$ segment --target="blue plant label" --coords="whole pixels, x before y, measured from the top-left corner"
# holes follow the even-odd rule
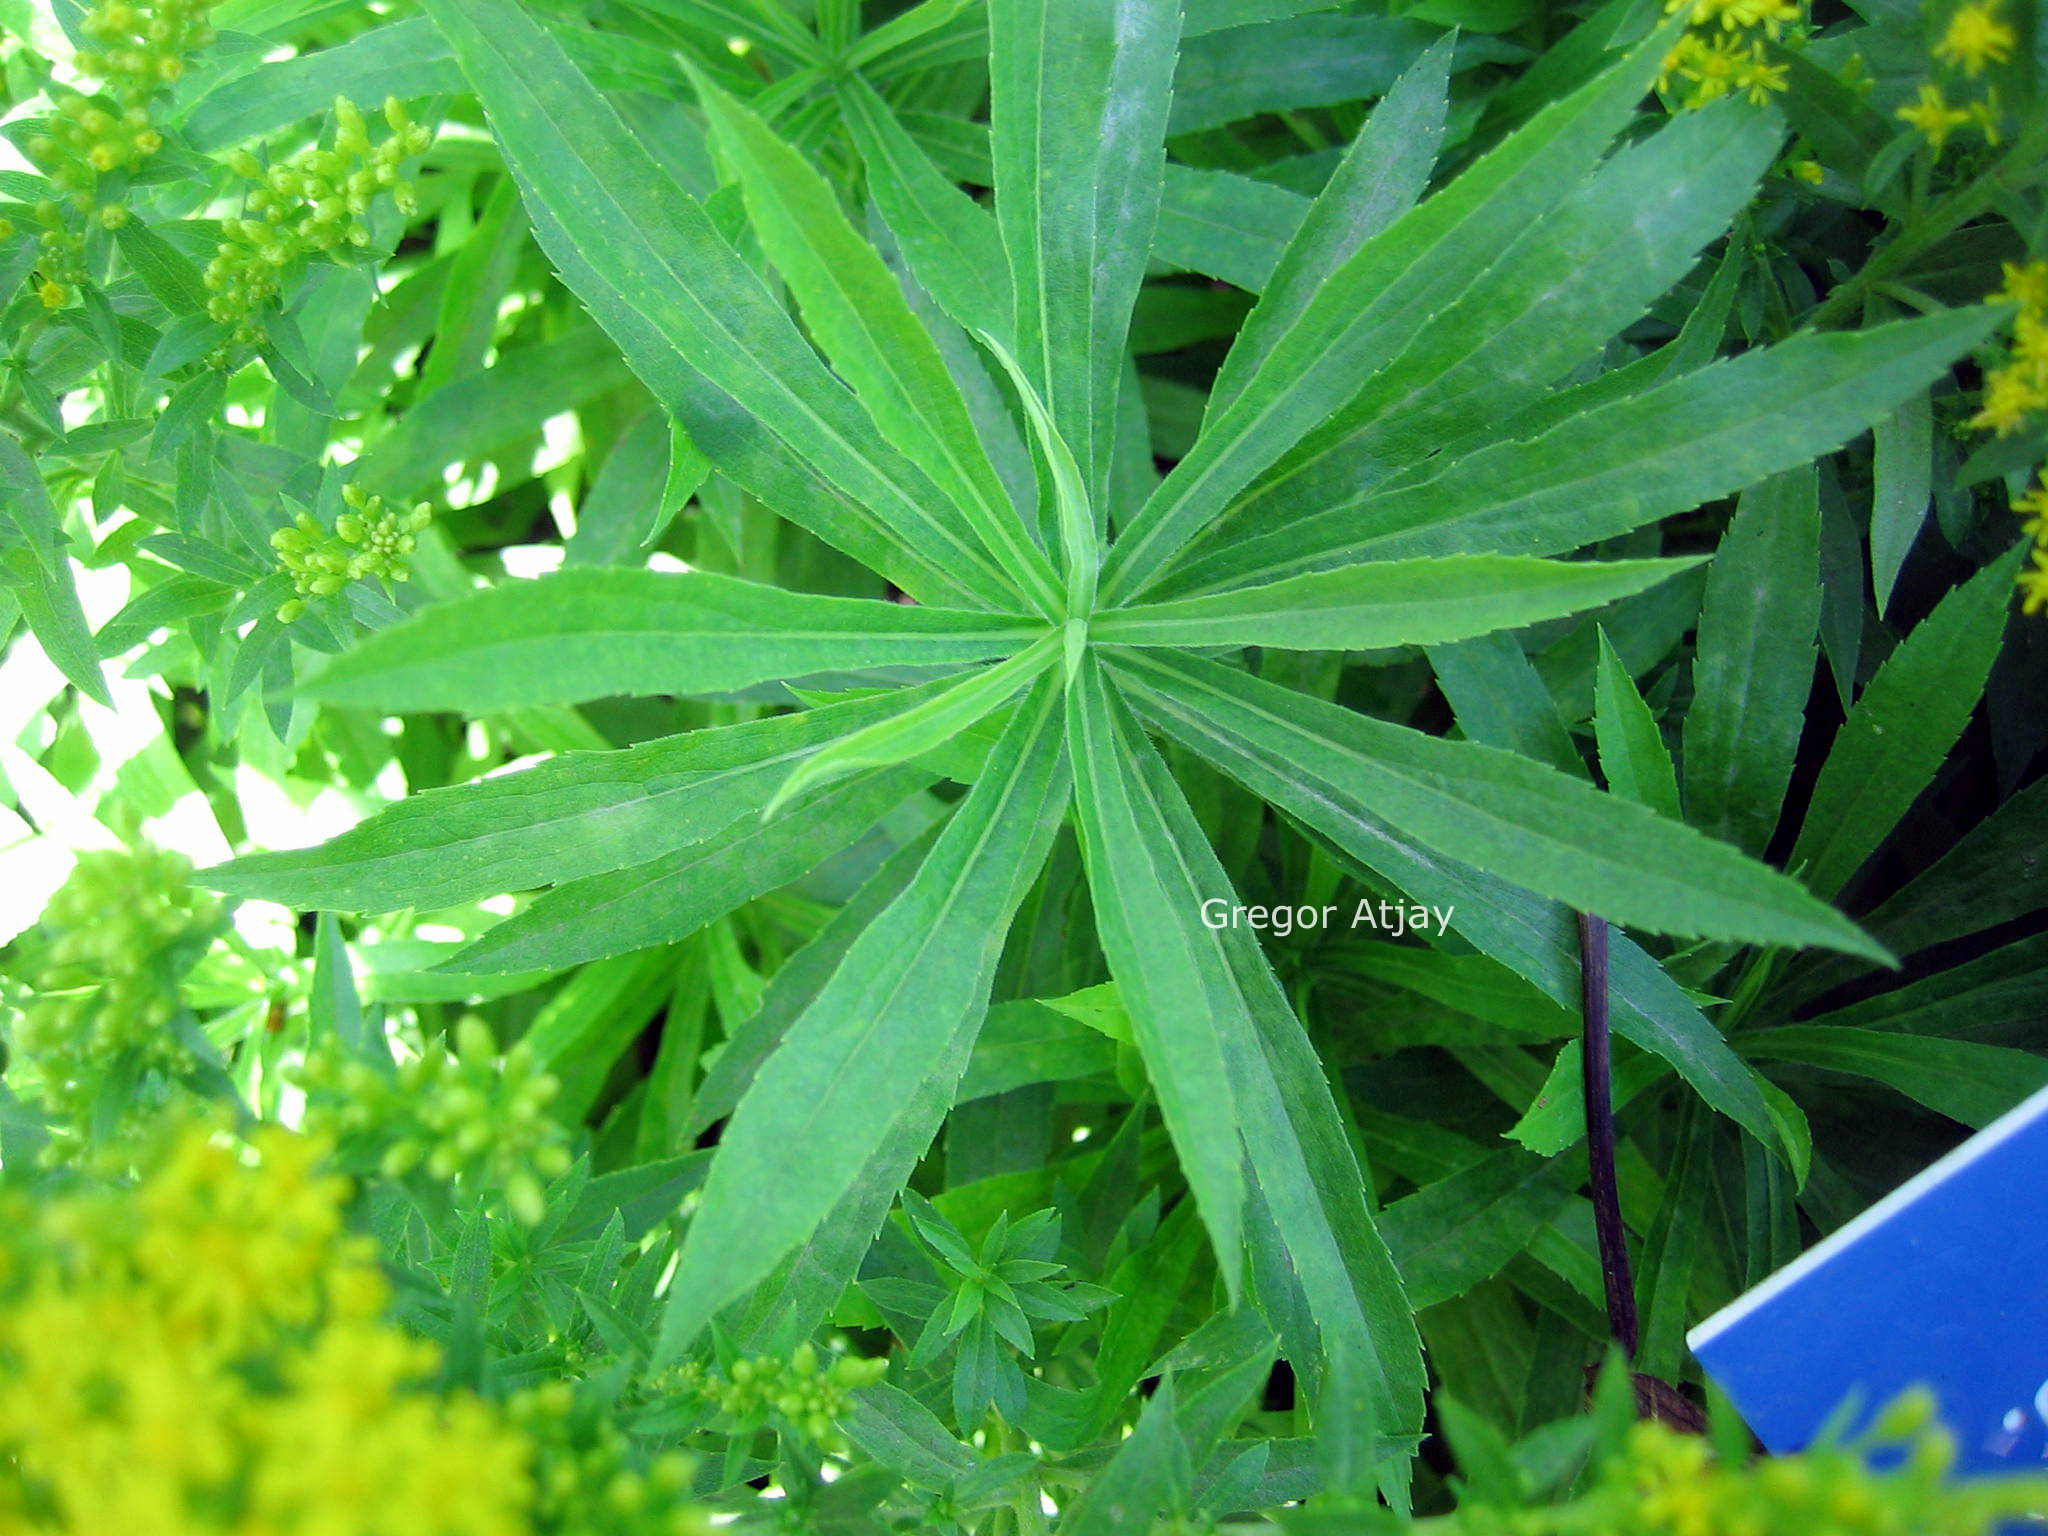
[[[1687,1342],[1766,1446],[1775,1453],[1801,1450],[1851,1393],[1861,1405],[1851,1433],[1900,1390],[1919,1382],[1937,1392],[1943,1420],[1957,1436],[1960,1472],[2041,1471],[2048,1463],[2048,1090],[2044,1088],[1773,1276],[1693,1329]]]

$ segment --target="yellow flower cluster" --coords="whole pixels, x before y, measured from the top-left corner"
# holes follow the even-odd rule
[[[2005,436],[2021,430],[2035,415],[2048,410],[2048,262],[2036,261],[2023,264],[2004,263],[2004,285],[1990,299],[2018,305],[2010,346],[2004,361],[1986,371],[1980,409],[1970,420],[1970,426]],[[2048,607],[2048,467],[2038,473],[2034,485],[2014,499],[2013,506],[2034,546],[2030,564],[2019,577],[2024,612],[2032,616]]]
[[[851,1394],[882,1379],[888,1369],[886,1359],[842,1355],[824,1364],[813,1346],[805,1342],[786,1359],[754,1357],[737,1360],[726,1377],[708,1371],[693,1362],[678,1369],[677,1384],[710,1400],[723,1412],[742,1421],[761,1419],[771,1411],[780,1416],[790,1427],[817,1444],[828,1445],[834,1441],[836,1420],[851,1410]]]
[[[382,1321],[389,1291],[365,1243],[342,1229],[343,1182],[320,1173],[321,1143],[266,1126],[239,1149],[219,1130],[195,1122],[171,1131],[138,1186],[63,1194],[38,1206],[15,1194],[0,1226],[0,1529],[32,1536],[363,1536],[526,1536],[533,1495],[531,1442],[475,1396],[425,1391],[419,1384],[437,1367],[437,1351]]]
[[[61,1127],[83,1128],[110,1073],[175,1072],[190,1064],[190,1053],[168,1030],[178,1010],[177,978],[196,956],[219,913],[217,902],[190,886],[191,863],[177,854],[142,845],[131,849],[86,852],[43,913],[37,942],[25,946],[24,977],[31,992],[14,1037],[38,1084],[43,1107]],[[56,1161],[85,1149],[77,1137],[53,1139],[45,1155]]]
[[[2031,561],[2018,578],[2024,613],[2031,616],[2048,608],[2048,467],[2037,472],[2035,484],[2013,501],[2014,510],[2021,514],[2023,529],[2032,541]]]
[[[1986,372],[1981,406],[1969,425],[2004,436],[2020,430],[2029,416],[2048,409],[2048,263],[2033,262],[2022,265],[2004,263],[2004,286],[1989,297],[1992,301],[2019,305],[2006,362]]]
[[[216,34],[206,17],[214,0],[98,0],[80,24],[93,46],[78,53],[74,61],[79,74],[101,84],[92,92],[53,88],[55,110],[45,131],[28,140],[27,155],[60,192],[68,194],[71,212],[113,229],[126,222],[125,186],[105,187],[101,179],[134,169],[161,149],[165,140],[156,120],[157,98],[184,75],[187,55],[211,42]],[[39,293],[45,306],[55,310],[70,302],[84,276],[81,260],[83,238],[54,201],[37,210],[43,225]]]
[[[389,135],[373,146],[362,112],[344,96],[334,102],[336,129],[332,148],[313,147],[269,167],[246,150],[230,155],[229,167],[249,185],[244,198],[249,216],[222,221],[223,238],[204,274],[212,319],[236,327],[231,344],[253,344],[261,338],[260,313],[280,295],[280,272],[299,256],[367,245],[370,235],[365,219],[378,193],[388,191],[402,212],[415,210],[413,188],[400,174],[403,161],[424,151],[433,137],[427,127],[411,122],[402,103],[391,97],[383,108]]]
[[[1908,1447],[1903,1463],[1892,1471],[1873,1471],[1858,1447],[1815,1448],[1802,1455],[1761,1459],[1749,1467],[1717,1464],[1707,1441],[1648,1419],[1630,1426],[1624,1446],[1601,1465],[1590,1488],[1572,1503],[1514,1510],[1467,1504],[1453,1516],[1418,1522],[1418,1532],[1456,1532],[1458,1536],[1817,1536],[1958,1536],[1986,1531],[1999,1516],[2023,1513],[2045,1492],[2042,1478],[2004,1478],[1959,1485],[1945,1479],[1955,1451],[1951,1437],[1932,1424],[1933,1402],[1924,1392],[1905,1395],[1882,1415],[1872,1441]]]
[[[1787,66],[1769,62],[1765,42],[1780,40],[1789,28],[1799,28],[1805,17],[1799,0],[1666,0],[1666,14],[1688,11],[1688,28],[1665,57],[1658,84],[1660,92],[1670,92],[1678,82],[1685,82],[1679,105],[1693,110],[1730,94],[1743,94],[1759,106],[1786,89]]]
[[[1975,129],[1989,145],[1999,144],[2001,108],[1996,88],[1988,84],[1968,101],[1951,100],[1951,91],[1960,84],[1956,76],[1974,82],[1989,65],[2010,62],[2017,40],[2015,29],[1998,15],[2001,0],[1971,0],[1955,9],[1932,53],[1950,78],[1920,83],[1915,102],[1899,109],[1896,115],[1920,132],[1938,157],[1958,130]]]
[[[444,1181],[466,1176],[484,1187],[503,1189],[508,1208],[520,1220],[533,1225],[544,1215],[543,1183],[566,1172],[571,1162],[565,1128],[546,1109],[560,1087],[554,1076],[536,1070],[526,1042],[515,1043],[499,1064],[495,1040],[481,1018],[467,1014],[457,1023],[456,1053],[438,1039],[394,1074],[380,1073],[366,1063],[317,1052],[298,1070],[298,1079],[309,1093],[307,1124],[342,1137],[382,1145],[380,1172],[396,1179],[423,1165],[429,1176]]]
[[[339,517],[331,534],[310,513],[300,512],[293,526],[276,531],[270,539],[284,569],[292,575],[297,596],[284,602],[276,612],[280,622],[291,623],[304,613],[311,598],[337,593],[351,582],[377,577],[391,583],[409,580],[408,558],[416,547],[416,537],[432,520],[428,503],[417,503],[408,513],[386,508],[381,496],[370,495],[351,482],[342,493],[350,510]]]

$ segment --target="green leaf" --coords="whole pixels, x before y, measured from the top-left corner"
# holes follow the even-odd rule
[[[1212,410],[1220,411],[1237,394],[1319,290],[1360,248],[1420,200],[1434,163],[1446,116],[1451,40],[1442,38],[1410,66],[1375,106],[1322,190],[1309,206],[1227,355],[1214,387]]]
[[[2035,1052],[1967,1041],[1861,1028],[1814,1024],[1746,1032],[1737,1037],[1740,1048],[1750,1057],[1831,1069],[1881,1082],[1936,1112],[1978,1129],[2048,1084],[2048,1062]]]
[[[575,532],[565,543],[564,566],[636,564],[684,499],[699,488],[711,470],[708,462],[657,406],[636,417],[618,437],[577,506]]]
[[[2048,908],[2048,865],[2039,852],[2048,842],[2048,780],[2039,780],[2023,789],[1970,830],[1932,865],[1860,920],[1867,930],[1902,957]],[[1788,1007],[1817,996],[1861,970],[1854,962],[1829,960],[1802,970],[1789,980]]]
[[[1055,511],[1066,577],[1065,607],[1062,612],[1073,636],[1082,633],[1070,626],[1085,623],[1094,608],[1101,554],[1098,519],[1078,462],[1047,408],[1016,359],[991,335],[980,338],[997,359],[1017,391],[1032,430],[1033,440],[1054,490]],[[1075,652],[1070,641],[1067,664],[1070,675],[1075,664]]]
[[[1175,1421],[1175,1390],[1169,1376],[1145,1402],[1136,1428],[1117,1445],[1109,1462],[1092,1478],[1061,1521],[1061,1531],[1072,1536],[1118,1536],[1153,1529],[1158,1517],[1179,1515],[1190,1496],[1194,1474],[1187,1445]]]
[[[1454,710],[1460,728],[1468,739],[1514,751],[1572,776],[1587,777],[1585,765],[1552,692],[1514,635],[1496,632],[1451,644],[1431,646],[1428,655],[1442,693]]]
[[[494,366],[470,374],[421,399],[367,455],[358,477],[365,490],[399,501],[443,492],[445,467],[473,462],[537,432],[549,418],[574,408],[629,381],[612,342],[595,328],[585,326],[565,338],[507,352]]]
[[[2004,632],[2014,577],[2027,546],[2023,543],[1948,594],[1888,658],[1861,694],[1829,751],[1789,861],[1815,891],[1829,897],[1840,891],[1875,851],[1933,777],[1960,736],[1981,695]]]
[[[264,65],[225,81],[187,107],[182,126],[186,140],[203,153],[216,153],[303,122],[330,109],[337,94],[364,102],[380,102],[392,94],[403,100],[461,90],[460,75],[443,40],[427,20],[413,18],[367,28],[353,38]]]
[[[1215,127],[1260,113],[1330,105],[1383,94],[1424,49],[1440,37],[1439,29],[1426,23],[1376,15],[1355,16],[1303,16],[1208,32],[1184,44],[1175,77],[1170,132],[1177,135]]]
[[[443,292],[433,340],[417,383],[417,398],[423,400],[483,366],[496,335],[502,303],[515,276],[528,234],[516,184],[509,178],[499,178],[467,238],[454,253],[449,278]]]
[[[1821,591],[1818,575],[1819,517],[1816,473],[1807,467],[1772,477],[1744,492],[1709,571],[1700,617],[1693,680],[1695,693],[1682,730],[1688,821],[1708,834],[1760,855],[1778,823],[1811,688]]]
[[[37,467],[11,434],[0,431],[0,567],[14,580],[0,589],[12,593],[38,643],[54,665],[89,698],[111,707],[111,699],[78,595],[61,522]]]
[[[936,750],[1010,700],[1058,658],[1062,636],[1053,631],[1005,662],[966,673],[917,705],[838,740],[800,762],[761,811],[764,819],[771,817],[804,789],[861,769],[894,765]]]
[[[1175,843],[1166,808],[1152,802],[1137,771],[1134,739],[1097,667],[1089,665],[1069,692],[1068,733],[1074,755],[1076,807],[1101,942],[1187,1180],[1212,1239],[1219,1268],[1234,1302],[1242,1285],[1242,1208],[1245,1196],[1241,1123],[1227,1060],[1226,1032],[1249,1030],[1246,1006],[1214,932],[1201,921],[1205,900]]]
[[[751,113],[700,76],[692,75],[720,152],[739,177],[753,233],[797,300],[810,335],[866,407],[882,435],[922,469],[964,515],[984,547],[993,552],[1014,584],[1047,614],[1057,606],[1057,587],[1042,550],[1032,543],[979,439],[964,400],[931,336],[913,314],[896,277],[846,219],[831,184]]]
[[[1068,778],[1058,725],[1058,692],[1046,678],[1018,712],[986,773],[960,805],[906,890],[863,930],[838,968],[759,1072],[725,1129],[700,1205],[691,1220],[673,1280],[659,1355],[672,1360],[722,1308],[764,1280],[782,1259],[810,1237],[894,1137],[922,1149],[951,1099],[951,1081],[940,1102],[906,1105],[902,1086],[929,1079],[942,1062],[957,1080],[986,1009],[990,983],[1011,915],[1037,873],[1066,800]]]
[[[1305,514],[1290,526],[1221,546],[1159,583],[1158,596],[1196,593],[1366,560],[1478,552],[1556,554],[1623,533],[1807,462],[1856,436],[1907,394],[1936,378],[1989,332],[1994,320],[1982,309],[1951,311],[1856,332],[1800,336],[1594,407],[1521,442],[1501,442]]]
[[[576,702],[619,694],[718,693],[812,673],[886,666],[966,663],[1010,654],[1046,632],[1026,619],[799,593],[706,572],[665,573],[608,568],[564,571],[531,581],[513,582],[435,607],[373,635],[305,681],[305,691],[326,702],[399,711],[445,709],[477,714],[520,705]]]
[[[486,111],[508,165],[518,179],[538,241],[646,383],[725,473],[784,514],[929,603],[945,598],[1001,608],[1016,600],[999,567],[928,478],[881,440],[861,405],[830,373],[774,298],[551,35],[513,0],[429,0],[428,10],[452,46]]]
[[[1550,108],[1437,194],[1367,241],[1318,285],[1235,396],[1211,415],[1195,444],[1126,529],[1104,572],[1104,592],[1113,601],[1127,598],[1148,584],[1180,547],[1311,429],[1343,407],[1376,372],[1414,343],[1441,308],[1498,260],[1503,246],[1556,197],[1558,186],[1576,183],[1627,117],[1655,73],[1660,43],[1603,75],[1566,103]],[[1312,215],[1302,238],[1318,227]]]
[[[1179,35],[1180,7],[1171,0],[1125,0],[1117,6],[1062,7],[1053,0],[991,0],[989,62],[997,218],[1014,285],[1016,355],[1077,463],[1092,506],[1106,505],[1122,354],[1131,311],[1150,251],[1161,191],[1165,131]]]
[[[406,908],[429,910],[641,863],[717,832],[760,805],[794,766],[829,743],[919,705],[952,685],[945,679],[814,709],[657,739],[620,751],[572,751],[521,771],[411,795],[331,840],[308,849],[252,854],[201,872],[200,883],[232,895],[260,897],[303,909],[385,912]]]
[[[1007,261],[993,216],[937,169],[878,94],[856,75],[841,83],[837,91],[847,124],[867,171],[869,191],[916,278],[951,318],[966,330],[994,335],[1014,346],[1014,299]]]
[[[1226,281],[1255,294],[1270,280],[1306,215],[1309,200],[1274,184],[1231,172],[1168,164],[1165,173],[1162,201],[1153,243],[1153,256],[1174,266]]]
[[[1878,615],[1889,609],[1894,583],[1931,507],[1933,431],[1932,405],[1926,392],[1908,397],[1895,411],[1874,425],[1873,486],[1870,525],[1870,564]]]
[[[1598,629],[1599,652],[1595,696],[1595,731],[1602,772],[1611,791],[1644,806],[1675,822],[1681,817],[1674,767],[1657,723],[1603,629]]]
[[[1813,1017],[1812,1024],[1886,1030],[2019,1045],[2032,1045],[2039,1037],[2039,1021],[2048,1005],[2048,935],[2035,934],[1899,987]]]
[[[1242,928],[1214,929],[1201,916],[1207,904],[1232,901],[1231,886],[1166,767],[1128,718],[1094,666],[1087,666],[1072,693],[1070,733],[1075,743],[1077,808],[1104,945],[1226,1276],[1235,1272],[1245,1162],[1281,1242],[1327,1353],[1348,1348],[1371,1367],[1383,1425],[1407,1432],[1420,1423],[1422,1375],[1410,1308],[1362,1196],[1361,1182],[1319,1062],[1255,939]]]
[[[173,317],[205,312],[209,296],[198,268],[184,253],[139,219],[130,218],[115,231],[114,237],[124,259]]]
[[[1097,615],[1090,627],[1094,640],[1133,646],[1268,646],[1299,649],[1361,649],[1433,644],[1566,616],[1641,591],[1697,562],[1689,561],[1556,562],[1513,557],[1469,556],[1432,560],[1380,562],[1302,576],[1266,586],[1117,610]]]
[[[1851,923],[1784,876],[1690,830],[1513,753],[1470,742],[1447,741],[1374,719],[1209,663],[1124,650],[1114,657],[1120,680],[1142,689],[1150,707],[1181,715],[1200,709],[1211,731],[1244,737],[1263,754],[1292,764],[1295,784],[1359,804],[1443,854],[1616,922],[1684,935],[1825,946],[1863,955],[1882,952]]]
[[[1497,423],[1516,409],[1545,399],[1549,391],[1668,290],[1749,198],[1783,135],[1776,117],[1728,100],[1704,111],[1684,114],[1648,139],[1618,151],[1581,185],[1552,194],[1466,289],[1454,296],[1336,411],[1310,429],[1226,522],[1211,527],[1208,535],[1227,540],[1238,525],[1273,527],[1373,484]]]
[[[818,863],[866,834],[887,812],[929,781],[930,775],[911,766],[866,773],[819,789],[771,823],[748,813],[721,831],[647,862],[562,883],[479,937],[446,964],[448,969],[474,975],[559,967],[682,939],[747,901],[807,875]]]
[[[1564,1205],[1580,1178],[1562,1157],[1536,1158],[1518,1149],[1502,1149],[1466,1169],[1428,1185],[1386,1207],[1379,1222],[1414,1307],[1423,1308],[1460,1295],[1495,1274],[1527,1246]]]
[[[762,1063],[770,1058],[796,1020],[802,1017],[835,973],[846,953],[880,913],[893,903],[916,875],[942,822],[897,847],[833,914],[824,927],[777,970],[763,991],[759,1009],[735,1027],[709,1065],[683,1126],[683,1135],[693,1139],[733,1110],[752,1082]]]
[[[1244,710],[1217,708],[1218,686],[1234,682],[1225,669],[1186,660],[1167,671],[1158,688],[1181,696],[1155,699],[1147,689],[1126,683],[1125,693],[1154,726],[1181,741],[1411,901],[1437,906],[1460,937],[1531,982],[1556,1004],[1576,1011],[1581,1001],[1577,919],[1571,907],[1516,888],[1436,851],[1391,824],[1346,781],[1332,782],[1304,771],[1289,748],[1276,748],[1252,715],[1248,732]],[[1623,935],[1615,934],[1609,959],[1614,1028],[1621,1036],[1671,1062],[1708,1104],[1739,1122],[1766,1145],[1776,1145],[1775,1127],[1749,1071],[1722,1036],[1659,965]],[[1175,670],[1190,674],[1185,688],[1170,674]]]
[[[1713,1189],[1712,1137],[1718,1127],[1695,1105],[1688,1105],[1676,1130],[1676,1153],[1665,1179],[1663,1195],[1643,1247],[1638,1287],[1642,1300],[1641,1340],[1637,1358],[1638,1369],[1667,1381],[1676,1379],[1685,1360],[1684,1333],[1691,1316],[1689,1299],[1695,1268],[1702,1257],[1709,1199]]]

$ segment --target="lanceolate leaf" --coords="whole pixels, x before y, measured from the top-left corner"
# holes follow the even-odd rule
[[[1742,1034],[1739,1038],[1744,1053],[1759,1059],[1822,1067],[1883,1082],[1908,1097],[1974,1128],[1987,1124],[2048,1083],[2048,1061],[2034,1052],[1972,1042],[1876,1030],[1820,1025],[1797,1025]]]
[[[0,549],[0,564],[12,575],[12,589],[31,630],[51,661],[83,692],[104,705],[111,702],[88,624],[81,608],[59,520],[39,471],[11,434],[0,432]]]
[[[1801,731],[1811,682],[1821,595],[1818,579],[1819,513],[1815,473],[1803,467],[1754,485],[1743,495],[1708,574],[1698,632],[1693,701],[1686,715],[1683,738],[1686,805],[1690,824],[1753,853],[1761,853],[1777,824]]]
[[[915,708],[952,687],[954,679],[944,678],[910,688],[729,726],[699,730],[616,751],[567,753],[522,771],[412,795],[326,843],[302,850],[252,854],[204,872],[204,884],[233,895],[260,897],[307,909],[383,912],[406,908],[430,910],[493,894],[570,881],[649,860],[712,834],[760,805],[795,765],[834,741]]]
[[[991,335],[981,339],[990,348],[1017,391],[1054,496],[1054,509],[1066,578],[1063,615],[1070,625],[1083,624],[1095,605],[1100,557],[1099,520],[1079,461],[1018,361]]]
[[[998,608],[1015,605],[1014,590],[958,513],[923,474],[884,442],[857,401],[830,374],[765,287],[724,241],[700,205],[679,187],[545,29],[513,0],[430,0],[429,9],[481,100],[543,247],[642,377],[722,469],[784,513],[927,601],[964,600]]]
[[[1516,1149],[1501,1149],[1475,1165],[1390,1204],[1379,1219],[1413,1305],[1420,1309],[1459,1295],[1492,1276],[1521,1252],[1566,1202],[1585,1172],[1562,1157],[1538,1158]]]
[[[1513,557],[1469,556],[1374,563],[1306,575],[1265,586],[1108,612],[1094,619],[1090,634],[1101,642],[1141,646],[1259,645],[1303,649],[1358,649],[1434,644],[1565,616],[1641,591],[1695,563],[1677,560],[1567,563]]]
[[[1248,526],[1331,499],[1329,488],[1375,483],[1535,400],[1634,320],[1690,266],[1748,198],[1783,136],[1778,119],[1735,100],[1682,116],[1644,142],[1619,150],[1578,188],[1561,192],[1500,252],[1494,264],[1442,311],[1335,414],[1316,425],[1264,481],[1241,515]]]
[[[803,789],[859,769],[903,762],[937,749],[1011,699],[1059,657],[1060,634],[1052,632],[1009,660],[955,679],[913,707],[845,737],[802,761],[763,810],[769,817]]]
[[[1086,665],[1070,693],[1067,724],[1075,759],[1076,805],[1103,944],[1165,1118],[1233,1299],[1241,1286],[1244,1148],[1222,1034],[1246,1026],[1245,1006],[1213,932],[1203,929],[1199,911],[1204,897],[1184,867],[1161,808],[1151,803],[1132,759],[1127,732],[1097,665]]]
[[[993,0],[990,9],[991,121],[998,219],[1015,286],[1017,355],[1081,468],[1093,505],[1106,502],[1122,349],[1150,247],[1160,198],[1165,129],[1180,26],[1180,7],[1169,0],[1115,0],[1114,4],[1062,5],[1055,0]]]
[[[446,968],[468,975],[562,967],[684,938],[742,903],[803,876],[823,860],[868,832],[888,811],[930,780],[929,773],[906,766],[876,770],[820,789],[770,823],[745,813],[723,830],[651,861],[561,884],[470,943]]]
[[[994,335],[1014,346],[1014,301],[1007,263],[994,217],[937,170],[883,101],[864,81],[855,76],[837,87],[846,122],[866,166],[869,190],[918,281],[960,327]]]
[[[965,515],[981,541],[1001,561],[1012,582],[1044,612],[1054,612],[1058,599],[1052,570],[1012,505],[975,431],[965,402],[932,338],[914,316],[895,275],[845,218],[831,184],[750,112],[698,75],[698,97],[712,124],[720,151],[737,170],[754,234],[795,295],[810,331],[839,375],[851,384],[885,439],[914,461]]]
[[[1202,170],[1171,164],[1166,167],[1163,197],[1152,250],[1160,261],[1220,279],[1256,294],[1265,286],[1309,206],[1307,198],[1256,178],[1222,170]]]
[[[669,1358],[693,1340],[713,1315],[767,1277],[784,1256],[806,1240],[902,1128],[904,1083],[924,1082],[936,1061],[956,1061],[961,1071],[987,1005],[989,985],[1011,914],[1036,875],[1066,800],[1068,782],[1056,687],[1046,678],[1018,712],[984,775],[963,801],[908,888],[860,934],[831,978],[761,1070],[727,1126],[672,1282],[660,1353]],[[929,1140],[950,1092],[919,1103],[922,1138]]]
[[[1318,1063],[1255,941],[1239,929],[1217,929],[1204,922],[1205,903],[1233,900],[1229,884],[1171,776],[1092,666],[1084,667],[1070,706],[1076,763],[1076,793],[1095,904],[1110,962],[1226,1277],[1237,1274],[1245,1165],[1272,1214],[1327,1351],[1342,1347],[1373,1363],[1384,1424],[1408,1429],[1420,1422],[1420,1355],[1407,1302],[1360,1194],[1360,1183]]]
[[[1368,240],[1419,202],[1433,167],[1446,113],[1451,41],[1448,37],[1431,46],[1378,102],[1281,254],[1257,305],[1240,330],[1214,385],[1211,409],[1220,411],[1240,391],[1279,338],[1286,333],[1320,287]]]
[[[717,693],[814,673],[886,666],[965,663],[1010,654],[1046,631],[1028,619],[804,594],[705,572],[667,573],[618,569],[578,569],[478,592],[376,633],[307,680],[306,691],[327,702],[397,711],[447,709],[476,714],[521,705],[576,702],[616,694]]]
[[[1674,821],[1680,819],[1680,806],[1674,768],[1657,723],[1603,629],[1598,632],[1599,649],[1595,695],[1595,730],[1602,772],[1611,791],[1639,803]]]
[[[1201,713],[1209,730],[1245,739],[1263,754],[1291,764],[1302,788],[1360,805],[1452,858],[1614,921],[1683,935],[1824,946],[1864,955],[1883,952],[1851,923],[1780,874],[1690,830],[1511,752],[1428,736],[1340,708],[1212,663],[1127,650],[1117,658],[1118,676],[1145,690],[1148,712]]]
[[[1217,548],[1159,583],[1158,596],[1205,592],[1363,560],[1479,552],[1553,555],[1628,531],[1808,461],[1859,434],[1901,397],[1941,374],[1996,323],[1987,311],[1964,309],[1847,334],[1806,335],[1720,363],[1560,422],[1528,441],[1498,443],[1414,480],[1331,505],[1301,508],[1297,523]]]
[[[1317,288],[1238,395],[1205,425],[1200,437],[1125,532],[1104,573],[1104,592],[1113,602],[1141,590],[1184,543],[1310,430],[1343,406],[1378,370],[1403,353],[1439,311],[1500,257],[1501,249],[1566,187],[1583,176],[1647,88],[1664,46],[1661,36],[1566,101],[1548,109],[1439,193],[1365,243]]]
[[[1964,728],[1981,694],[2004,631],[2013,577],[2026,548],[2022,544],[1949,594],[1886,661],[1858,699],[1829,753],[1789,862],[1804,871],[1812,889],[1830,895],[1840,890],[1877,848],[1933,777]]]

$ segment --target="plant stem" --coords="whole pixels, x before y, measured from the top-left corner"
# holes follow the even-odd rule
[[[2032,124],[1984,174],[1947,195],[1911,220],[1855,274],[1839,287],[1809,316],[1806,325],[1815,331],[1840,323],[1856,312],[1866,292],[1902,274],[1919,255],[1971,219],[1989,210],[2002,192],[2017,192],[2029,185],[2048,136],[2048,126]]]
[[[1608,926],[1605,920],[1583,912],[1578,914],[1582,964],[1583,1038],[1583,1085],[1591,1191],[1611,1335],[1632,1359],[1638,1349],[1639,1327],[1633,1281],[1620,1205],[1616,1175],[1608,985]]]

